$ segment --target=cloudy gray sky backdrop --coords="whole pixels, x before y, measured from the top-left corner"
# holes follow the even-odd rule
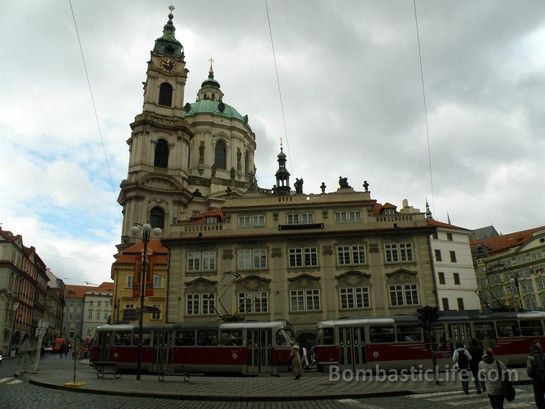
[[[189,75],[185,99],[193,102],[201,82],[206,78],[210,56],[214,57],[216,78],[221,84],[225,102],[248,115],[257,139],[258,183],[265,188],[273,186],[280,136],[288,146],[291,177],[304,178],[305,193],[318,193],[322,180],[330,191],[336,189],[339,175],[346,176],[353,187],[360,190],[367,179],[373,198],[400,206],[403,198],[422,210],[427,197],[436,219],[445,221],[448,212],[453,223],[470,229],[492,224],[503,233],[544,225],[543,161],[545,150],[545,1],[417,0],[430,132],[434,188],[432,197],[413,5],[413,1],[268,0],[288,130],[287,143],[284,134],[264,0],[204,1],[174,1],[176,34],[184,46]],[[142,109],[142,89],[149,53],[167,18],[169,2],[102,0],[73,0],[114,184],[112,189],[91,104],[68,1],[4,0],[0,5],[0,44],[3,54],[0,64],[0,189],[0,220],[3,228],[22,235],[26,246],[34,245],[52,271],[70,283],[98,283],[109,278],[110,265],[120,234],[121,210],[116,201],[119,183],[127,173],[129,124]]]

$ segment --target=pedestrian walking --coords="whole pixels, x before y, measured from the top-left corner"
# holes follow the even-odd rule
[[[479,372],[480,378],[484,381],[492,409],[504,409],[504,396],[502,386],[502,373],[507,369],[505,365],[494,357],[492,349],[488,347],[484,352],[482,360],[479,365]]]
[[[292,372],[294,376],[294,380],[299,380],[303,373],[303,368],[300,354],[299,349],[300,349],[298,345],[296,344],[292,344],[290,352],[291,366]]]
[[[468,350],[464,346],[462,342],[458,342],[456,346],[457,347],[453,354],[452,358],[456,365],[459,372],[458,371],[462,384],[462,388],[465,394],[469,394],[469,385],[468,387],[469,379],[469,364],[472,359],[472,357]]]
[[[45,349],[43,345],[41,345],[40,352],[40,358],[43,359],[45,358]]]
[[[304,345],[302,348],[302,364],[304,369],[309,369],[309,365],[307,348]]]
[[[485,385],[480,381],[479,372],[479,364],[482,358],[484,352],[476,339],[472,338],[469,345],[468,350],[472,358],[469,364],[470,369],[473,375],[477,394],[481,394],[481,391],[486,391]]]
[[[539,343],[534,343],[530,349],[530,353],[527,359],[527,374],[533,381],[533,385],[535,401],[535,404],[538,409],[545,409],[545,355]]]

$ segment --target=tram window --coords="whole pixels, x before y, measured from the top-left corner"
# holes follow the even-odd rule
[[[126,333],[114,333],[114,345],[120,345],[127,346],[131,345],[131,343],[132,333],[124,332]]]
[[[229,346],[243,346],[243,337],[242,330],[222,330],[220,333],[220,345]]]
[[[480,341],[483,341],[489,339],[496,339],[495,333],[494,326],[493,322],[476,322],[473,324],[474,328],[475,338]]]
[[[376,343],[395,342],[395,332],[393,326],[369,326],[369,338],[371,343]]]
[[[520,323],[521,335],[526,336],[539,336],[543,335],[543,327],[542,329],[541,321],[537,320],[526,320],[524,321],[520,321]]]
[[[283,345],[290,345],[289,339],[288,338],[286,334],[283,330],[277,330],[276,335],[276,344],[280,346]]]
[[[320,328],[318,331],[318,344],[321,345],[333,345],[334,343],[334,333],[333,328]]]
[[[195,335],[194,331],[177,331],[176,334],[175,341],[175,345],[178,346],[194,346],[195,344]]]
[[[449,344],[447,341],[446,331],[444,326],[442,325],[435,325],[437,326],[433,326],[432,332],[433,330],[434,339],[436,343],[436,350],[441,351],[448,351],[449,349]],[[431,342],[430,340],[426,340],[427,343]]]
[[[396,330],[397,338],[397,342],[411,342],[422,341],[422,331],[420,326],[412,325],[398,325]]]
[[[218,332],[215,330],[198,330],[197,335],[197,345],[202,346],[216,346],[218,343]]]
[[[511,337],[520,336],[520,333],[518,325],[518,321],[514,320],[510,320],[508,321],[497,321],[496,324],[497,333],[499,337]]]
[[[144,332],[142,335],[142,345],[145,346],[150,346],[151,344],[151,334],[148,332]],[[138,332],[133,334],[133,341],[132,345],[137,346],[139,345],[139,336]],[[130,345],[130,343],[128,344],[123,344],[126,345]]]

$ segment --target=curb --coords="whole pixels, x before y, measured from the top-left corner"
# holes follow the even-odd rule
[[[116,396],[139,397],[180,400],[213,401],[246,402],[269,401],[299,401],[322,400],[370,398],[402,396],[415,394],[415,392],[407,390],[391,391],[351,394],[311,395],[283,396],[251,396],[229,395],[199,395],[183,394],[161,393],[105,390],[82,388],[74,388],[61,385],[46,383],[27,378],[26,380],[31,384],[44,387],[72,392]]]

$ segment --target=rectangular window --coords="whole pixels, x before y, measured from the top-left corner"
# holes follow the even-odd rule
[[[440,262],[442,261],[442,257],[441,250],[435,249],[434,252],[436,261]]]
[[[435,232],[432,234],[432,238],[435,240],[439,239],[438,238],[438,234],[439,233]]]
[[[456,285],[460,285],[461,284],[460,277],[459,273],[453,273],[454,284]]]
[[[188,271],[214,271],[216,268],[216,251],[203,251],[201,252],[188,252],[187,259],[187,267]]]
[[[390,263],[403,262],[413,261],[412,243],[389,243],[384,245],[385,251],[386,262]]]
[[[457,298],[458,310],[462,311],[465,310],[464,306],[464,302],[463,298]]]
[[[317,258],[317,248],[313,247],[309,247],[307,248],[293,248],[289,249],[289,267],[312,267],[318,265]]]
[[[422,330],[420,326],[416,325],[398,325],[396,329],[397,341],[400,342],[415,342],[423,340],[422,335]]]
[[[202,314],[205,315],[211,315],[215,313],[215,296],[212,292],[208,294],[202,294]]]
[[[186,304],[186,313],[189,315],[198,315],[200,310],[199,307],[199,301],[200,297],[199,294],[189,294],[187,295]]]
[[[450,254],[450,260],[451,262],[455,262],[457,261],[456,259],[456,255],[455,251],[451,251],[449,252]]]
[[[447,233],[447,240],[449,241],[453,241],[453,238],[452,233]]]
[[[369,296],[369,288],[363,287],[358,287],[354,288],[341,288],[340,291],[341,309],[357,309],[368,308],[370,307]]]
[[[238,251],[238,270],[262,269],[267,268],[267,249],[243,249]]]
[[[337,263],[340,265],[348,265],[365,264],[365,250],[363,245],[345,245],[343,246],[337,246]]]
[[[376,343],[395,342],[395,331],[393,326],[369,326],[369,338],[371,343]]]
[[[158,305],[153,305],[154,309],[152,313],[152,320],[159,320],[161,315],[160,306]]]
[[[175,337],[175,345],[178,346],[194,346],[195,344],[195,332],[190,330],[191,331],[177,331]]]
[[[316,289],[311,289],[307,290],[290,290],[290,308],[292,312],[305,311],[320,311],[320,290]]]
[[[418,289],[417,284],[406,284],[402,285],[390,285],[389,289],[390,295],[390,302],[392,306],[415,305],[419,304]]]
[[[127,278],[127,283],[126,288],[132,288],[133,286],[133,275],[128,275]]]
[[[443,284],[442,285],[446,284],[445,277],[445,273],[443,272],[438,272],[438,278],[439,284]]]
[[[154,275],[153,278],[153,287],[154,289],[158,289],[163,288],[163,277],[160,275]]]
[[[239,216],[239,227],[242,228],[263,227],[264,227],[265,223],[265,215],[251,215],[247,216]]]
[[[315,213],[309,212],[303,212],[301,213],[287,213],[286,216],[286,221],[288,225],[307,224],[311,224],[315,223],[314,214]]]
[[[99,310],[98,312],[97,310],[96,315],[96,320],[100,320],[100,315],[101,315]]]
[[[443,310],[445,311],[449,311],[450,309],[449,305],[449,301],[448,298],[442,298],[442,302]]]
[[[93,310],[91,309],[89,309],[88,312],[88,319],[92,319]]]
[[[218,334],[217,330],[198,330],[197,333],[197,345],[202,346],[217,346],[218,344]]]
[[[361,211],[357,210],[355,211],[336,211],[335,214],[335,220],[337,223],[358,222],[362,220],[361,213]]]
[[[264,313],[268,312],[268,292],[263,291],[261,292],[249,292],[239,293],[239,311],[242,313]]]

